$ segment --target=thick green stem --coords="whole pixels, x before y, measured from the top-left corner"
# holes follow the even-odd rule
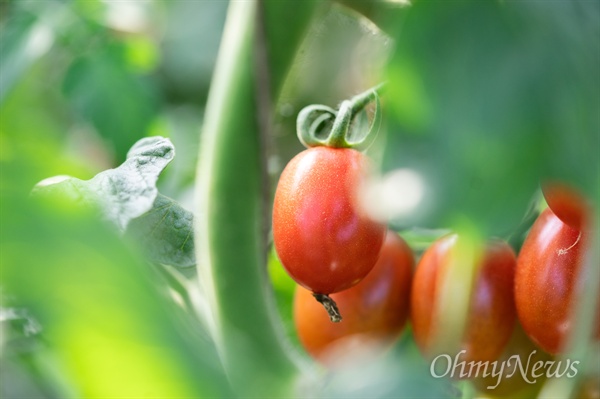
[[[208,303],[208,316],[212,334],[235,389],[242,395],[259,397],[290,395],[290,385],[298,374],[299,367],[284,338],[281,322],[276,314],[269,282],[266,273],[266,226],[264,194],[264,141],[261,137],[269,111],[270,96],[266,97],[257,94],[261,89],[277,94],[279,87],[266,88],[256,82],[267,78],[275,67],[278,76],[284,75],[280,68],[289,66],[298,42],[286,42],[286,50],[265,46],[256,46],[258,13],[261,8],[256,1],[230,2],[226,24],[207,106],[200,153],[197,187],[198,212],[197,223],[197,252],[199,279]],[[275,65],[253,57],[267,57],[267,52],[279,54]],[[264,5],[267,18],[275,17],[269,4],[280,5],[266,1]],[[268,28],[262,40],[270,39]],[[303,3],[295,6],[300,8],[313,3]],[[294,32],[297,41],[302,36]],[[295,24],[298,30],[303,24]]]

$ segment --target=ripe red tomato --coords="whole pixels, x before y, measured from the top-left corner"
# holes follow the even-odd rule
[[[493,361],[500,355],[511,336],[516,318],[513,294],[513,282],[516,259],[514,252],[504,241],[492,241],[486,246],[473,287],[465,329],[462,341],[462,349],[467,350],[460,360],[472,361]],[[418,264],[413,282],[411,298],[411,317],[415,339],[422,352],[427,356],[435,355],[430,351],[437,345],[433,340],[440,332],[436,330],[439,318],[437,311],[441,281],[452,261],[453,251],[456,247],[458,235],[450,235],[441,238],[428,248]]]
[[[576,286],[583,259],[586,234],[562,222],[549,208],[542,212],[532,227],[521,249],[518,259],[515,281],[515,298],[518,315],[524,329],[532,340],[547,352],[555,354],[561,351],[572,329],[572,307],[577,299]],[[597,316],[597,331],[600,332],[600,317]]]
[[[373,221],[359,209],[357,197],[359,188],[366,174],[368,165],[367,159],[359,152],[351,149],[314,147],[300,153],[290,161],[280,177],[275,196],[273,214],[273,234],[276,251],[285,269],[297,283],[318,294],[329,294],[349,288],[363,279],[376,263],[384,237],[385,226]]]
[[[542,191],[550,209],[561,221],[573,228],[580,230],[585,229],[584,223],[589,217],[589,206],[585,198],[577,191],[564,183],[550,182],[543,185]]]
[[[299,338],[307,352],[317,359],[327,362],[331,349],[345,338],[360,334],[362,339],[377,343],[384,347],[390,344],[399,336],[408,316],[412,271],[414,259],[411,249],[396,233],[388,232],[378,261],[372,271],[357,285],[347,290],[331,295],[344,317],[342,323],[331,323],[327,314],[320,304],[316,302],[310,292],[300,287],[297,288],[294,299],[294,319]]]

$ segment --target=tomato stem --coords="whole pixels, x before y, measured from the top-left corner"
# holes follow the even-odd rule
[[[332,322],[337,323],[342,321],[342,317],[340,313],[336,303],[332,298],[325,294],[321,294],[313,293],[313,295],[318,302],[321,303],[327,312]]]
[[[337,111],[323,105],[310,105],[301,110],[297,119],[297,132],[299,140],[307,147],[324,146],[336,148],[348,148],[365,149],[373,140],[377,133],[380,121],[379,102],[379,93],[383,91],[386,83],[383,83],[353,97],[348,100],[344,100]],[[369,130],[361,138],[356,141],[349,140],[349,132],[353,120],[367,105],[374,101],[376,102],[375,114]],[[326,139],[317,137],[317,132],[322,128],[324,123],[330,122],[333,118],[333,125],[329,134]]]
[[[312,378],[286,343],[281,320],[275,312],[265,269],[266,257],[266,233],[270,223],[262,214],[265,203],[263,196],[264,176],[262,158],[267,150],[259,148],[265,144],[260,132],[267,126],[261,122],[271,111],[256,107],[271,108],[274,95],[280,92],[284,76],[302,39],[302,33],[307,26],[316,7],[316,2],[296,2],[283,5],[278,2],[254,1],[230,2],[216,66],[207,103],[200,152],[196,190],[197,208],[204,217],[195,219],[197,234],[198,283],[205,299],[200,306],[234,391],[255,397],[285,396],[291,385],[300,376]],[[257,99],[256,90],[265,87],[257,68],[268,68],[270,98]],[[277,30],[275,22],[280,14],[289,11],[291,6],[297,18],[284,29]],[[278,31],[280,42],[255,43],[261,38],[263,28],[270,34]],[[235,119],[228,115],[229,111],[236,113]],[[255,57],[268,57],[261,61]]]
[[[327,146],[338,148],[345,148],[349,146],[346,139],[350,124],[355,114],[353,111],[353,104],[350,100],[346,100],[341,103],[330,134],[326,142]]]
[[[368,90],[353,97],[349,100],[351,107],[352,114],[355,115],[363,109],[367,105],[377,98],[377,96],[382,93],[385,88],[386,83],[384,82]]]

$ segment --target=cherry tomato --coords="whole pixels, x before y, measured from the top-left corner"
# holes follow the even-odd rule
[[[371,220],[358,206],[358,190],[368,170],[368,161],[358,150],[323,147],[314,147],[300,153],[290,161],[280,177],[275,196],[273,214],[273,234],[276,251],[285,269],[296,282],[315,293],[328,294],[341,291],[358,283],[375,266],[384,238],[385,226]]]
[[[563,223],[548,207],[540,215],[532,227],[521,249],[518,259],[515,280],[515,297],[518,316],[525,330],[531,339],[547,352],[554,354],[560,353],[572,329],[572,308],[577,298],[576,286],[583,259],[586,234]],[[600,323],[596,330],[600,333]],[[596,316],[597,322],[600,322],[600,318]]]
[[[584,223],[589,217],[589,206],[585,198],[577,191],[564,183],[550,182],[543,185],[542,190],[549,207],[556,216],[563,222],[573,228],[580,230],[584,229]]]
[[[514,252],[504,241],[492,241],[486,246],[473,287],[465,329],[462,341],[462,349],[467,350],[460,360],[472,361],[493,361],[500,355],[511,336],[516,318],[513,294],[513,282],[516,259]],[[413,282],[411,298],[411,316],[415,340],[423,353],[427,356],[435,355],[431,352],[436,344],[433,339],[441,333],[435,329],[439,319],[435,312],[439,298],[441,279],[451,262],[452,253],[457,243],[458,235],[450,235],[441,238],[426,250],[417,267]]]
[[[411,281],[414,259],[411,249],[396,233],[388,232],[378,261],[372,271],[357,285],[347,290],[331,295],[344,317],[342,323],[331,323],[325,310],[313,297],[310,292],[300,287],[296,291],[294,301],[294,319],[299,338],[304,347],[313,357],[326,363],[331,349],[344,338],[360,334],[362,339],[379,343],[384,348],[395,340],[399,335],[408,317]]]

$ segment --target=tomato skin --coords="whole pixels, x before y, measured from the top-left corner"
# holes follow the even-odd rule
[[[276,190],[273,212],[273,234],[276,251],[286,270],[296,282],[315,293],[326,294],[342,291],[358,283],[375,266],[384,238],[385,226],[371,220],[358,206],[358,191],[368,169],[368,161],[359,151],[324,147],[314,147],[301,152],[288,163],[281,176]]]
[[[515,280],[515,297],[518,316],[526,332],[533,341],[544,350],[552,354],[560,353],[572,329],[572,308],[577,299],[576,286],[583,259],[586,234],[563,223],[548,207],[540,215],[532,227],[519,254]],[[597,337],[600,330],[600,318],[597,314]]]
[[[548,182],[543,185],[542,190],[546,201],[549,207],[556,216],[564,223],[575,229],[580,230],[585,229],[585,223],[589,216],[589,206],[585,198],[577,191],[564,183],[556,182]]]
[[[406,242],[395,233],[388,231],[379,259],[371,272],[358,285],[330,296],[336,302],[343,317],[342,323],[331,323],[327,314],[310,292],[300,287],[297,288],[294,299],[294,320],[300,341],[309,354],[316,359],[326,362],[327,355],[333,344],[353,335],[361,334],[361,338],[386,346],[393,342],[398,337],[404,326],[408,317],[412,271],[414,264],[414,256]]]
[[[492,241],[487,245],[479,267],[471,295],[469,309],[461,349],[467,350],[460,360],[472,361],[493,361],[501,354],[512,334],[516,318],[516,314],[513,295],[513,284],[516,256],[507,243],[500,241]],[[430,352],[436,344],[432,341],[439,332],[435,331],[438,317],[435,313],[436,304],[439,299],[439,290],[442,283],[441,279],[451,261],[452,253],[458,239],[458,235],[450,235],[441,238],[428,248],[418,264],[413,282],[411,298],[411,317],[415,339],[422,352],[427,356],[437,355]]]

